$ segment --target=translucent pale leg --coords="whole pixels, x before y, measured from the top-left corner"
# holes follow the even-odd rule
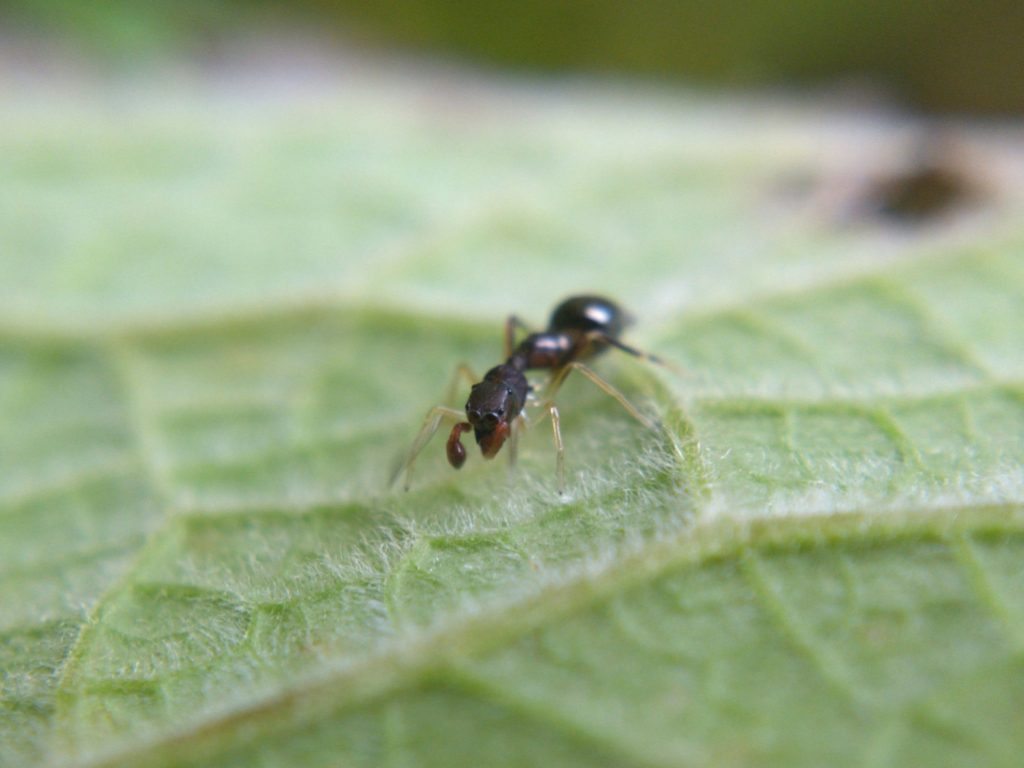
[[[574,370],[581,373],[605,393],[613,398],[635,419],[649,429],[656,430],[658,425],[643,414],[618,390],[588,367],[574,360],[557,371],[548,385],[545,393],[547,397],[542,406],[551,419],[556,455],[556,471],[559,494],[565,493],[564,447],[560,427],[560,415],[553,399],[569,374]]]
[[[592,370],[581,363],[574,361],[564,366],[554,377],[548,387],[548,396],[549,400],[553,398],[566,379],[569,373],[575,370],[581,373],[605,393],[615,399],[632,417],[645,426],[653,430],[657,430],[657,424],[643,414],[618,390]]]
[[[464,380],[471,386],[481,380],[467,363],[460,363],[454,370],[448,385],[445,391],[443,402],[448,403],[454,399],[458,391],[460,380]]]
[[[560,415],[557,407],[553,402],[549,401],[546,405],[547,412],[551,419],[553,432],[553,436],[556,452],[556,470],[558,493],[565,494],[564,447],[560,427]]]
[[[515,418],[510,426],[510,432],[508,441],[509,463],[510,469],[514,469],[517,463],[518,451],[518,447],[520,434],[526,427],[525,419],[521,414]]]
[[[463,412],[444,406],[435,406],[428,413],[404,461],[396,470],[392,476],[389,485],[393,485],[397,478],[404,473],[403,489],[407,491],[410,487],[414,463],[416,458],[437,431],[442,421],[447,420],[458,422],[466,420]]]

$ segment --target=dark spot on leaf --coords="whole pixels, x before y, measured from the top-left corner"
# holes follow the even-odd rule
[[[868,189],[866,199],[867,207],[888,221],[904,224],[916,224],[943,217],[974,201],[977,193],[972,182],[963,173],[952,167],[927,164],[875,181]]]
[[[978,171],[959,143],[949,136],[929,136],[918,140],[905,164],[886,173],[876,173],[873,180],[867,183],[859,209],[868,214],[894,224],[916,226],[945,218],[980,202],[983,196]]]
[[[800,168],[773,179],[769,191],[768,200],[772,213],[786,215],[801,214],[843,229],[880,226],[909,229],[946,221],[977,209],[991,201],[993,189],[986,181],[988,175],[982,155],[955,135],[929,135],[917,138],[907,147],[877,145],[873,148],[863,147],[842,157],[834,156],[818,169]]]

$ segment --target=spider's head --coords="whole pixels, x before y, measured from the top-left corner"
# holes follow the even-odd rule
[[[510,421],[517,416],[521,407],[518,402],[513,389],[501,380],[485,378],[483,381],[473,386],[465,407],[466,417],[473,429],[475,437],[484,457],[490,459],[496,455],[508,437],[511,429]]]

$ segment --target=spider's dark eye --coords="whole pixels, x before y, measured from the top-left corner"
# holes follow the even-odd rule
[[[499,415],[494,412],[489,412],[484,418],[484,424],[488,427],[493,427],[497,426],[499,419]]]

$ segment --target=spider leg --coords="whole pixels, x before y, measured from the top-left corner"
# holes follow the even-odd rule
[[[403,488],[407,491],[410,487],[414,463],[417,457],[436,432],[443,420],[461,422],[465,420],[465,416],[463,412],[444,406],[434,406],[427,414],[420,429],[405,458],[393,472],[388,485],[392,487],[400,475],[404,474]]]
[[[553,401],[548,401],[545,406],[547,413],[551,418],[554,442],[556,453],[556,470],[558,493],[563,496],[565,492],[564,447],[560,427],[560,415],[557,407]]]
[[[528,325],[517,316],[513,314],[506,319],[505,328],[505,357],[507,358],[511,355],[515,345],[515,332],[516,328],[532,333],[532,328]]]
[[[518,456],[518,447],[520,434],[526,427],[526,422],[523,415],[519,415],[513,421],[510,426],[510,431],[508,443],[509,461],[510,469],[514,469],[516,465]]]
[[[561,368],[554,377],[548,388],[548,400],[552,399],[571,371],[577,371],[582,374],[604,392],[613,398],[635,419],[649,429],[656,430],[657,424],[638,410],[621,392],[588,367],[577,361],[572,361]]]
[[[675,373],[681,375],[685,373],[682,369],[672,363],[652,354],[628,345],[613,337],[601,331],[591,331],[586,336],[592,341],[602,343],[613,347],[630,355],[671,370]]]
[[[464,380],[471,386],[481,380],[469,365],[463,362],[456,366],[453,372],[445,391],[443,402],[448,403],[454,399],[457,393],[460,380]]]

